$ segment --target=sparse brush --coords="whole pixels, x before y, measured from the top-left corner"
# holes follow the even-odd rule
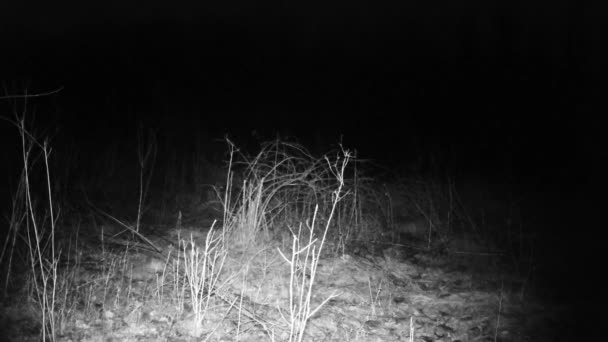
[[[333,190],[338,184],[333,170],[324,157],[316,158],[302,146],[297,144],[276,140],[263,145],[261,151],[252,158],[239,154],[238,159],[232,155],[237,151],[229,140],[230,159],[227,189],[223,200],[225,209],[224,226],[231,241],[245,246],[261,237],[263,240],[278,236],[284,231],[290,234],[289,228],[307,220],[315,213],[317,222],[323,225],[329,222],[330,209],[333,204]],[[329,230],[330,236],[343,246],[357,234],[361,220],[361,203],[359,185],[362,179],[355,168],[354,172],[346,171],[341,186],[345,191],[345,198],[338,204],[333,213],[334,217],[331,224],[338,228]],[[233,165],[243,168],[242,174],[243,182],[237,186],[237,196],[232,193],[235,188],[231,182]],[[356,161],[355,156],[349,156],[352,160]]]
[[[293,234],[292,239],[291,258],[287,258],[279,249],[280,254],[290,267],[289,298],[289,316],[285,317],[280,311],[283,318],[289,325],[289,342],[301,342],[305,334],[306,326],[310,318],[316,314],[328,301],[337,296],[335,293],[329,296],[313,309],[312,304],[312,296],[316,273],[322,250],[326,241],[328,231],[338,204],[343,199],[344,173],[350,157],[349,152],[344,152],[343,159],[336,160],[333,164],[326,158],[329,167],[336,179],[338,186],[332,193],[333,202],[329,210],[329,216],[325,224],[320,242],[315,236],[315,230],[317,226],[316,215],[318,211],[317,205],[310,224],[307,223],[304,230],[301,223],[297,233]]]
[[[5,290],[9,280],[13,255],[16,249],[16,237],[20,235],[25,236],[25,242],[28,253],[26,258],[30,268],[30,280],[32,301],[39,307],[42,341],[54,341],[56,337],[56,330],[61,316],[57,314],[65,311],[65,306],[60,301],[65,297],[61,291],[68,291],[70,286],[68,278],[57,271],[62,250],[57,250],[55,238],[57,221],[56,207],[52,195],[52,188],[49,163],[51,151],[48,142],[40,143],[26,127],[25,114],[15,114],[15,120],[9,120],[18,130],[21,140],[21,153],[23,164],[21,182],[13,201],[13,215],[9,234],[3,248],[2,258],[9,257],[9,272],[6,276]],[[42,161],[42,173],[35,172],[34,168],[39,157]],[[40,182],[34,180],[35,175],[42,174]],[[5,254],[9,241],[11,241],[11,250]],[[41,190],[35,190],[34,184],[41,184]]]
[[[192,336],[199,337],[203,332],[203,325],[212,295],[216,290],[217,283],[222,270],[226,255],[223,242],[224,237],[221,233],[217,234],[212,225],[206,237],[205,244],[202,248],[198,246],[192,237],[188,240],[180,240],[181,252],[184,262],[184,271],[187,281],[191,304],[195,315]]]

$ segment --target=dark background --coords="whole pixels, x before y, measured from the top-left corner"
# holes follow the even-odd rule
[[[57,94],[29,100],[30,119],[34,117],[35,126],[54,137],[56,152],[74,145],[95,161],[109,144],[124,146],[123,151],[134,154],[137,125],[155,129],[160,140],[187,154],[196,143],[215,151],[226,146],[216,141],[227,135],[245,149],[255,150],[259,140],[293,136],[316,152],[340,141],[363,156],[395,169],[407,170],[410,165],[490,188],[508,189],[523,200],[549,249],[569,278],[586,277],[599,227],[590,217],[602,210],[597,200],[605,175],[599,168],[605,161],[604,134],[606,61],[603,8],[580,1],[474,1],[243,1],[214,2],[106,1],[65,2],[17,1],[0,3],[0,78],[7,94],[38,93],[61,89]],[[5,166],[18,165],[15,129],[6,123],[0,126]],[[1,115],[10,117],[15,105],[5,100],[0,102]]]

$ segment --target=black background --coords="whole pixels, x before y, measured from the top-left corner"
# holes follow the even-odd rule
[[[183,151],[196,142],[211,144],[227,134],[243,147],[254,150],[258,140],[294,136],[314,150],[342,140],[347,147],[357,148],[361,156],[400,168],[421,161],[457,178],[510,187],[522,196],[534,198],[532,210],[537,210],[547,244],[570,278],[584,278],[595,255],[595,237],[602,234],[601,224],[590,218],[605,208],[600,199],[606,174],[600,168],[605,161],[604,134],[606,57],[605,9],[582,1],[445,1],[234,1],[217,2],[101,1],[46,2],[18,1],[0,3],[0,78],[7,94],[38,93],[60,89],[56,94],[28,101],[37,126],[53,134],[58,149],[73,142],[94,157],[110,143],[124,144],[126,150],[131,149],[138,124],[155,129],[161,137]],[[9,124],[0,124],[5,166],[16,165],[16,131]],[[1,115],[11,117],[14,106],[7,100],[0,102]]]

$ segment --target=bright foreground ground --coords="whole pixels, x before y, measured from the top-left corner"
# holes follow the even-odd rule
[[[315,274],[311,302],[312,309],[331,297],[309,320],[305,330],[303,341],[539,341],[560,333],[553,326],[557,309],[542,307],[527,291],[525,280],[510,278],[496,271],[490,260],[482,255],[453,254],[446,256],[396,245],[366,242],[342,248],[329,244],[325,246]],[[290,284],[310,284],[310,270],[297,270],[297,276],[292,279],[293,272],[279,251],[290,256],[292,240],[288,235],[281,241],[268,241],[261,247],[252,248],[228,247],[222,270],[211,292],[205,312],[202,328],[196,329],[189,287],[174,264],[180,260],[171,241],[177,241],[177,231],[173,230],[168,233],[156,235],[150,239],[163,250],[163,255],[138,249],[128,252],[116,241],[107,241],[104,249],[85,248],[79,263],[71,272],[75,286],[65,300],[72,304],[66,306],[66,319],[58,337],[60,341],[286,341],[290,335]],[[28,311],[14,305],[4,308],[2,331],[11,340],[38,340]],[[191,237],[199,245],[204,246],[206,232],[199,229],[181,229],[179,235]]]

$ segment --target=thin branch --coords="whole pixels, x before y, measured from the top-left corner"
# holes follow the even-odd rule
[[[57,89],[46,92],[34,94],[30,94],[12,95],[0,96],[0,100],[15,99],[26,99],[31,98],[42,97],[56,94],[62,91],[65,88],[62,86]]]

